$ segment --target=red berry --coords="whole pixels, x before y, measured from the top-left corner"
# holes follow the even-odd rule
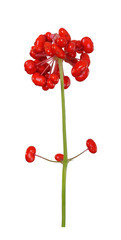
[[[94,48],[94,46],[92,40],[88,37],[84,37],[83,39],[82,37],[81,43],[83,47],[85,52],[88,53],[89,53],[93,52]]]
[[[72,75],[75,77],[79,76],[87,67],[87,62],[86,62],[82,60],[81,60],[77,62],[73,67],[71,71]]]
[[[40,53],[43,52],[44,48],[44,45],[42,44],[38,45],[35,45],[35,51],[36,53]]]
[[[59,78],[58,74],[54,73],[50,74],[50,75],[49,79],[55,84],[57,84],[59,82]]]
[[[30,56],[35,59],[38,60],[40,60],[40,62],[43,56],[41,56],[41,54],[36,52],[35,47],[36,46],[32,46],[30,52]]]
[[[51,42],[52,42],[52,36],[51,32],[47,32],[45,35],[48,41]]]
[[[88,77],[89,73],[89,69],[87,68],[81,73],[82,74],[77,77],[76,78],[77,81],[83,81]]]
[[[44,44],[46,40],[46,37],[44,35],[40,35],[36,40],[34,44],[35,46],[35,52],[40,53],[44,50]]]
[[[34,44],[37,46],[43,44],[44,44],[44,43],[46,40],[46,36],[44,35],[39,35]]]
[[[31,147],[28,147],[25,154],[25,158],[27,162],[33,162],[35,160],[36,148],[33,146],[29,146]]]
[[[89,151],[92,153],[96,153],[97,151],[97,146],[95,142],[91,139],[88,139],[86,142],[86,146],[87,146]]]
[[[56,45],[58,44],[52,44],[52,50],[53,54],[57,56],[59,58],[60,58],[64,59],[65,57],[65,52],[58,46]]]
[[[71,82],[69,77],[68,76],[64,76],[64,89],[66,89],[70,86]]]
[[[50,89],[52,89],[56,86],[55,85],[51,80],[52,79],[47,79],[47,84]]]
[[[66,38],[62,37],[58,37],[56,40],[56,42],[59,47],[65,47],[67,45],[67,41]]]
[[[52,51],[52,43],[50,42],[45,42],[44,45],[44,49],[46,54],[50,56],[53,56],[54,55]]]
[[[68,44],[66,49],[68,53],[74,53],[75,51],[75,46],[76,48],[75,43],[76,42],[70,41]]]
[[[32,75],[32,80],[35,85],[40,86],[44,86],[46,83],[46,78],[39,73],[37,72]]]
[[[68,52],[66,55],[68,58],[71,57],[71,59],[76,57],[76,52]]]
[[[70,41],[71,39],[71,38],[69,34],[64,28],[60,28],[59,31],[59,35],[62,37],[66,38],[67,41]]]
[[[63,161],[64,155],[62,154],[56,154],[55,157],[56,161],[60,161],[59,162]]]
[[[80,60],[83,60],[87,62],[88,66],[90,65],[90,58],[88,54],[86,53],[82,53],[80,56]]]
[[[34,61],[32,60],[27,60],[24,64],[25,71],[29,74],[32,74],[36,72],[36,66]]]
[[[75,45],[76,43],[76,52],[78,53],[82,53],[83,51],[83,47],[80,40],[76,41]]]
[[[47,84],[43,86],[42,85],[42,89],[45,91],[49,90],[49,86]]]

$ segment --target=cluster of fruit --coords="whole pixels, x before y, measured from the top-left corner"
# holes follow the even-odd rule
[[[72,66],[71,74],[77,81],[81,81],[85,80],[88,76],[89,72],[90,58],[88,54],[92,52],[94,48],[92,40],[88,37],[85,37],[80,40],[71,40],[70,34],[63,28],[59,28],[58,34],[52,34],[49,32],[43,35],[39,35],[34,44],[34,46],[32,46],[30,52],[30,56],[35,60],[27,60],[24,64],[25,71],[29,74],[32,74],[32,80],[35,85],[40,86],[41,86],[43,90],[53,89],[55,86],[59,81],[60,75],[59,73],[58,58],[60,58],[64,61],[68,63]],[[64,89],[67,89],[70,85],[70,79],[68,76],[64,76]],[[76,56],[79,55],[80,53],[80,56]]]
[[[36,155],[36,148],[33,146],[29,146],[26,151],[25,156],[26,161],[29,162],[29,163],[34,161],[35,160],[35,156],[39,156],[40,155]],[[95,142],[93,141],[95,140],[89,139],[86,141],[87,150],[89,150],[92,154],[93,152],[93,154],[97,152],[97,146]],[[64,155],[59,153],[55,155],[55,160],[59,162],[62,162],[64,157]]]

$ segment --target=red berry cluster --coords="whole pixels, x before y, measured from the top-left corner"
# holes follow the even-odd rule
[[[33,146],[29,146],[26,151],[25,156],[26,161],[30,163],[31,162],[33,162],[35,160],[35,156],[39,156],[40,155],[36,155],[36,148]],[[96,153],[97,151],[97,146],[95,142],[93,141],[95,140],[89,139],[86,141],[87,150],[88,150],[92,153]],[[55,160],[59,162],[62,162],[64,158],[64,155],[60,153],[59,153],[55,155]]]
[[[71,38],[69,34],[64,28],[60,28],[58,32],[58,34],[53,34],[49,32],[48,33],[39,35],[37,39],[35,41],[34,46],[32,46],[30,52],[30,56],[35,60],[27,60],[24,65],[25,69],[25,70],[28,74],[32,74],[32,80],[35,85],[40,86],[41,86],[43,90],[53,89],[58,82],[60,77],[59,73],[58,58],[60,58],[71,65],[72,67],[72,71],[71,71],[73,78],[74,76],[77,81],[82,81],[86,79],[89,73],[90,58],[89,57],[88,53],[91,53],[94,49],[92,40],[88,37],[85,37],[80,40],[71,40]],[[70,79],[68,76],[64,76],[64,89],[67,89],[70,85]],[[79,57],[76,55],[81,54]]]

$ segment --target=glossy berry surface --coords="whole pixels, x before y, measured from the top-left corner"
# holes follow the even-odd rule
[[[58,56],[56,57],[64,59],[65,57],[65,52],[56,44],[52,44],[52,49],[53,55]]]
[[[64,89],[66,89],[70,86],[71,82],[69,77],[68,76],[64,76]]]
[[[63,37],[68,41],[72,40],[71,39],[70,35],[67,31],[66,29],[62,28],[60,28],[59,30],[59,34],[62,38]]]
[[[86,61],[89,68],[90,62],[90,58],[88,54],[83,52],[80,56],[80,60]]]
[[[65,47],[67,45],[67,41],[66,38],[62,37],[58,37],[56,40],[56,44],[60,47]]]
[[[32,74],[36,72],[36,66],[33,60],[27,60],[24,65],[25,70],[28,74]]]
[[[40,86],[44,86],[46,83],[46,78],[39,73],[37,72],[32,75],[32,80],[35,85]]]
[[[48,78],[47,81],[47,87],[48,85],[49,89],[53,89],[55,86],[55,85],[52,81],[52,80]]]
[[[84,37],[83,39],[82,37],[81,44],[82,45],[84,50],[86,53],[90,53],[93,52],[94,48],[94,46],[92,40],[88,37]]]
[[[53,74],[50,74],[49,79],[55,84],[57,84],[59,81],[59,75],[55,73],[51,73]]]
[[[89,68],[86,68],[79,76],[75,78],[76,80],[80,82],[83,81],[88,77],[89,73]]]
[[[95,140],[89,139],[86,141],[86,145],[88,149],[91,153],[96,153],[97,151],[97,146],[95,142],[93,141]]]
[[[81,60],[77,62],[72,69],[72,71],[71,72],[74,77],[76,77],[80,75],[87,67],[87,62],[86,62],[82,60]]]
[[[36,148],[33,146],[29,146],[26,151],[25,156],[26,161],[30,163],[34,161],[35,160]]]
[[[59,153],[55,155],[55,160],[60,162],[63,161],[64,155]]]

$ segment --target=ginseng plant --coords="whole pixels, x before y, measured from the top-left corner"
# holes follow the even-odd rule
[[[65,227],[66,223],[66,175],[68,163],[88,150],[93,154],[97,152],[97,148],[96,143],[91,139],[86,140],[86,149],[82,152],[75,156],[69,159],[68,157],[67,150],[66,124],[65,98],[64,90],[69,88],[71,82],[69,76],[64,76],[63,67],[63,61],[67,62],[72,67],[71,72],[72,76],[79,82],[83,81],[88,77],[89,73],[90,58],[88,54],[92,53],[94,49],[93,42],[89,37],[85,37],[80,40],[72,40],[70,35],[64,28],[60,28],[58,33],[53,34],[49,32],[39,35],[35,41],[34,45],[32,46],[30,52],[30,56],[35,60],[27,60],[24,65],[25,70],[28,74],[32,74],[32,82],[37,86],[41,87],[45,91],[55,88],[56,84],[58,84],[60,79],[61,90],[62,112],[62,119],[63,141],[63,154],[59,153],[55,155],[55,160],[51,160],[36,154],[36,148],[33,146],[29,146],[26,151],[25,158],[28,163],[33,162],[36,156],[50,162],[63,164],[62,173],[62,227]]]

